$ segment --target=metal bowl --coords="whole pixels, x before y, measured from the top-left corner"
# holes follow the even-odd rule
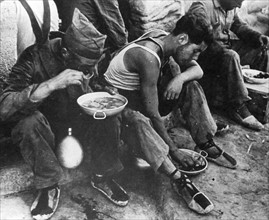
[[[189,154],[194,158],[196,158],[201,157],[205,163],[205,164],[206,165],[201,168],[197,170],[185,170],[181,168],[177,167],[177,168],[179,171],[188,175],[196,175],[203,172],[207,169],[208,165],[208,162],[204,156],[192,150],[186,149],[179,149],[179,150]]]
[[[128,102],[128,100],[123,96],[119,94],[112,95],[106,92],[94,92],[92,93],[88,93],[81,96],[77,99],[77,102],[78,104],[85,113],[90,115],[93,116],[94,119],[105,119],[106,117],[115,115],[119,113],[124,109]],[[106,98],[104,97],[108,97],[115,98],[121,100],[124,104],[118,107],[117,107],[110,109],[105,109],[107,108],[102,109],[87,107],[85,104],[85,103],[96,100],[96,99],[101,98]]]

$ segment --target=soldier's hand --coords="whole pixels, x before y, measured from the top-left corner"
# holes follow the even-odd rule
[[[261,35],[259,39],[260,43],[261,43],[261,47],[263,47],[267,49],[269,48],[269,37],[265,35]]]
[[[183,151],[180,151],[178,148],[178,150],[171,152],[170,153],[171,158],[180,165],[186,170],[191,170],[197,167],[205,166],[205,163],[202,157],[194,157],[190,154]]]
[[[164,93],[164,98],[167,100],[173,100],[178,99],[182,89],[183,85],[183,81],[181,80],[180,79],[180,75],[179,75],[175,77],[168,83],[168,84],[166,89]]]
[[[69,86],[70,85],[81,85],[83,81],[84,77],[86,77],[83,73],[83,72],[75,70],[69,69],[67,69],[65,70],[50,80],[50,85],[54,90],[63,89]]]

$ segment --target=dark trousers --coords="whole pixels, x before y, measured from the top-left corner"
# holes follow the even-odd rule
[[[184,85],[180,95],[179,99],[174,101],[167,101],[162,98],[162,93],[165,87],[164,85],[170,80],[163,79],[165,80],[159,86],[159,111],[162,117],[168,114],[173,110],[180,109],[183,117],[186,122],[191,134],[193,139],[196,144],[200,144],[204,143],[208,141],[209,137],[211,138],[215,135],[216,129],[216,125],[209,108],[207,102],[205,95],[202,88],[197,81],[192,81]],[[121,94],[127,97],[128,101],[128,107],[134,110],[139,111],[143,114],[144,112],[141,101],[141,97],[139,91],[130,91],[118,90]]]
[[[201,66],[204,72],[203,78],[198,82],[202,85],[209,103],[213,105],[218,106],[227,105],[225,106],[241,104],[251,99],[248,96],[248,92],[244,83],[240,62],[240,58],[238,54],[233,50],[229,49],[216,49],[213,45],[210,47],[199,56],[198,62]]]
[[[265,72],[269,72],[269,62],[268,55],[269,57],[268,47],[267,50],[262,48],[263,47],[256,47],[256,48],[245,43],[245,42],[239,40],[237,41],[233,41],[232,44],[232,49],[236,51],[239,54],[240,58],[240,62],[242,66],[244,65],[248,65],[251,67],[249,68],[260,70]],[[266,57],[267,55],[267,59]]]
[[[53,122],[50,123],[43,114],[37,111],[32,115],[27,117],[20,121],[12,130],[12,139],[14,143],[20,147],[21,153],[24,159],[31,167],[33,171],[35,179],[35,185],[37,189],[44,188],[59,182],[63,171],[55,154],[55,149],[63,137],[67,135],[68,127],[72,127],[73,135],[78,139],[79,139],[86,153],[85,157],[90,156],[87,152],[91,151],[91,155],[93,163],[93,172],[108,175],[112,175],[123,169],[123,167],[118,157],[119,131],[119,125],[120,121],[117,117],[113,117],[103,120],[94,120],[91,116],[82,114],[67,123]]]

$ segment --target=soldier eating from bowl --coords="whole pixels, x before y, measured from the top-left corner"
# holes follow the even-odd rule
[[[200,82],[204,90],[211,107],[219,107],[225,109],[229,118],[245,127],[258,131],[264,129],[264,125],[257,120],[253,114],[249,111],[247,103],[252,99],[249,96],[247,88],[244,82],[241,65],[250,65],[251,68],[259,70],[266,71],[269,63],[267,58],[269,42],[269,37],[262,34],[254,30],[238,16],[238,8],[240,8],[244,0],[200,0],[193,3],[188,11],[199,14],[200,18],[204,18],[208,20],[213,30],[214,39],[214,43],[203,52],[199,57],[198,62],[204,72],[204,76]]]
[[[72,127],[73,134],[82,142],[83,146],[94,146],[91,153],[93,162],[95,168],[94,172],[107,177],[109,187],[112,188],[111,195],[114,202],[120,205],[127,205],[129,197],[125,192],[113,179],[108,177],[122,169],[122,165],[119,161],[117,149],[118,143],[118,121],[113,117],[97,121],[88,115],[82,114],[76,100],[81,95],[91,91],[90,85],[85,85],[88,75],[96,74],[96,65],[102,55],[106,36],[97,31],[94,27],[80,11],[75,9],[73,20],[64,37],[51,40],[41,45],[36,44],[27,48],[21,55],[9,74],[5,88],[0,95],[0,115],[1,123],[9,123],[12,127],[11,135],[13,143],[18,146],[24,159],[32,168],[34,175],[34,184],[38,191],[37,196],[31,208],[31,213],[34,219],[48,219],[55,213],[60,197],[60,190],[59,183],[63,171],[54,152],[57,145],[67,133],[69,127]]]

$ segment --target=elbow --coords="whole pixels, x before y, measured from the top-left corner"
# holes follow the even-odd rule
[[[9,117],[7,116],[9,115],[3,115],[1,112],[0,114],[0,122],[7,122]]]
[[[197,62],[198,61],[194,60],[192,62],[192,71],[195,78],[196,80],[197,78],[197,80],[202,78],[204,73],[201,67]]]
[[[204,72],[200,66],[198,66],[197,69],[197,79],[201,79],[203,77],[204,73]]]
[[[12,108],[13,102],[9,101],[6,100],[1,97],[0,100],[0,121],[5,122],[9,121],[13,116],[15,111],[14,112],[14,108]]]
[[[4,107],[0,107],[0,121],[4,122],[8,121],[8,120],[10,117],[10,112]]]
[[[7,101],[7,96],[3,96],[5,95],[1,96],[0,97],[0,120],[1,122],[5,122],[9,120],[9,119],[13,113],[12,108],[11,110],[10,105],[14,102],[10,101]]]

